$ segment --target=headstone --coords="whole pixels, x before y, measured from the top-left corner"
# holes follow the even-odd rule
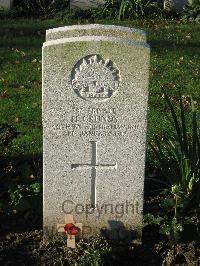
[[[0,10],[10,10],[12,8],[13,0],[0,0]]]
[[[145,165],[146,119],[148,91],[149,47],[146,42],[144,31],[124,27],[100,25],[78,26],[65,27],[47,31],[47,40],[43,46],[43,95],[44,177],[44,226],[45,238],[50,238],[57,235],[57,224],[63,223],[63,215],[71,214],[78,223],[82,223],[82,236],[86,237],[103,231],[108,237],[116,239],[140,239],[142,226],[144,173]]]
[[[57,40],[57,39],[74,37],[91,36],[99,36],[116,37],[130,39],[134,41],[135,40],[143,42],[146,42],[146,36],[144,32],[144,31],[132,28],[110,25],[92,24],[90,25],[77,25],[61,27],[53,29],[47,30],[46,37],[46,41]]]
[[[192,5],[192,0],[164,0],[164,9],[169,12],[182,12],[187,5]]]
[[[84,10],[98,8],[102,7],[106,2],[105,0],[70,0],[70,9],[79,9]]]

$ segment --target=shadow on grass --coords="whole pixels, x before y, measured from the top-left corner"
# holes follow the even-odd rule
[[[173,40],[154,40],[150,39],[146,41],[150,46],[151,48],[156,49],[160,48],[167,49],[170,53],[170,49],[171,50],[177,51],[177,48],[180,48],[182,53],[184,54],[186,50],[191,53],[190,49],[193,48],[199,48],[199,42],[186,42],[185,40],[177,42]]]
[[[1,186],[0,195],[0,234],[2,237],[9,233],[19,233],[29,231],[35,229],[42,229],[42,176],[42,153],[37,155],[0,156],[0,188]],[[136,231],[127,231],[126,229],[120,221],[109,221],[109,230],[102,231],[103,236],[109,239],[119,239],[123,241],[131,241],[138,237]],[[157,183],[153,183],[146,179],[145,180],[145,189],[144,194],[146,199],[150,196],[155,196],[158,192],[159,187],[158,187]],[[149,212],[152,207],[156,212],[156,207],[149,203],[144,205],[145,212]],[[39,184],[40,190],[38,193],[30,189],[34,184]]]
[[[42,156],[40,155],[29,156],[25,155],[11,156],[7,156],[3,155],[5,156],[0,156],[0,188],[1,186],[0,195],[0,236],[2,237],[10,233],[19,233],[36,229],[40,229],[42,225]]]
[[[38,47],[38,43],[42,44],[45,40],[45,33],[47,29],[52,28],[65,26],[62,21],[59,22],[55,20],[45,21],[36,20],[32,20],[33,23],[27,23],[26,20],[17,21],[16,25],[13,21],[8,21],[0,28],[0,32],[1,40],[0,47],[10,46],[16,46],[20,45],[21,48],[32,47]],[[199,48],[199,41],[185,39],[185,35],[190,32],[187,28],[187,32],[178,33],[181,40],[176,40],[174,37],[169,40],[166,39],[167,34],[171,33],[174,34],[174,31],[171,29],[168,30],[161,28],[160,29],[157,36],[151,36],[154,31],[153,29],[144,29],[147,33],[147,38],[148,36],[147,42],[150,44],[151,48],[167,48],[169,51],[178,48],[190,50],[190,48]],[[70,21],[65,25],[77,24],[76,18],[74,21]],[[29,38],[31,41],[24,41]],[[195,30],[194,32],[194,33],[198,30]],[[184,51],[181,52],[184,53]]]
[[[104,261],[104,265],[134,265],[151,265],[160,265],[160,258],[158,254],[153,250],[153,246],[157,241],[160,236],[153,227],[147,229],[147,231],[144,227],[142,237],[134,230],[127,230],[123,223],[119,221],[108,221],[110,229],[103,232],[102,233],[109,243],[112,251],[102,256],[102,260]],[[148,240],[151,239],[151,241]]]
[[[157,236],[155,230],[152,228],[148,228],[144,234],[143,245],[137,245],[127,241],[107,240],[100,236],[92,237],[89,239],[83,239],[77,243],[76,249],[73,250],[66,247],[66,237],[60,238],[58,240],[46,243],[42,242],[42,238],[43,232],[35,230],[18,234],[12,234],[8,235],[5,241],[1,243],[2,245],[2,249],[0,249],[0,262],[5,263],[11,263],[8,265],[16,265],[16,262],[26,265],[73,265],[77,262],[77,265],[133,265],[151,265],[156,266],[162,264],[162,259],[160,254],[156,251],[154,246]]]
[[[11,263],[8,265],[13,265],[17,262],[22,263],[26,263],[38,265],[46,265],[52,263],[63,261],[66,265],[70,265],[71,254],[76,257],[75,261],[81,258],[86,262],[91,260],[94,261],[98,259],[102,261],[104,265],[132,265],[133,261],[135,265],[160,265],[161,258],[154,248],[154,244],[158,242],[159,236],[156,230],[152,227],[146,227],[143,231],[143,245],[132,244],[132,241],[137,237],[135,231],[129,232],[120,221],[109,221],[111,231],[101,232],[106,239],[111,250],[108,252],[101,253],[101,246],[96,244],[95,248],[92,247],[93,243],[98,243],[99,240],[94,239],[89,241],[85,240],[82,241],[82,247],[77,247],[77,251],[71,252],[70,249],[66,249],[66,239],[61,242],[54,242],[50,243],[46,246],[42,246],[42,237],[43,233],[41,230],[42,226],[42,197],[41,193],[35,197],[28,198],[29,207],[25,204],[25,208],[18,211],[14,214],[0,215],[0,242],[2,238],[2,248],[0,251],[0,263]],[[16,156],[1,156],[0,161],[0,167],[1,171],[0,180],[2,187],[0,201],[4,198],[5,204],[8,199],[8,195],[7,191],[17,185],[29,185],[35,182],[41,183],[42,179],[42,154],[35,156],[26,155]],[[145,194],[149,194],[146,185],[146,190]],[[82,250],[87,250],[89,248],[88,254]],[[35,177],[30,179],[30,174]],[[101,255],[94,255],[98,253]],[[129,240],[128,236],[131,236]],[[36,229],[40,231],[35,231]]]

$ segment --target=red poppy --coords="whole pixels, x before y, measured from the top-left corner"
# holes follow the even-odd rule
[[[67,223],[69,224],[66,224],[64,228],[65,232],[69,235],[76,235],[78,231],[74,224],[70,223]]]

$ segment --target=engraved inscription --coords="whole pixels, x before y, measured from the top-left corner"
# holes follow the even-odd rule
[[[71,79],[72,86],[76,94],[83,99],[92,101],[96,102],[104,100],[110,98],[117,90],[119,86],[120,77],[118,68],[114,64],[110,59],[105,60],[98,55],[90,55],[83,58],[77,62],[73,69],[71,74],[72,80]]]
[[[79,108],[74,106],[72,106],[71,112],[71,116],[69,116],[66,122],[62,123],[54,124],[52,128],[56,135],[60,132],[65,131],[67,136],[74,137],[74,136],[85,137],[106,137],[113,136],[123,138],[127,138],[131,137],[134,133],[132,132],[136,132],[141,122],[137,121],[132,124],[120,121],[119,118],[121,110],[114,108],[107,108],[83,107]]]

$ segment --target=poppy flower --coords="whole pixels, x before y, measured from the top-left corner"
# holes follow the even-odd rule
[[[73,223],[70,223],[66,224],[64,228],[65,232],[69,235],[76,235],[78,231],[77,230],[77,229]]]

